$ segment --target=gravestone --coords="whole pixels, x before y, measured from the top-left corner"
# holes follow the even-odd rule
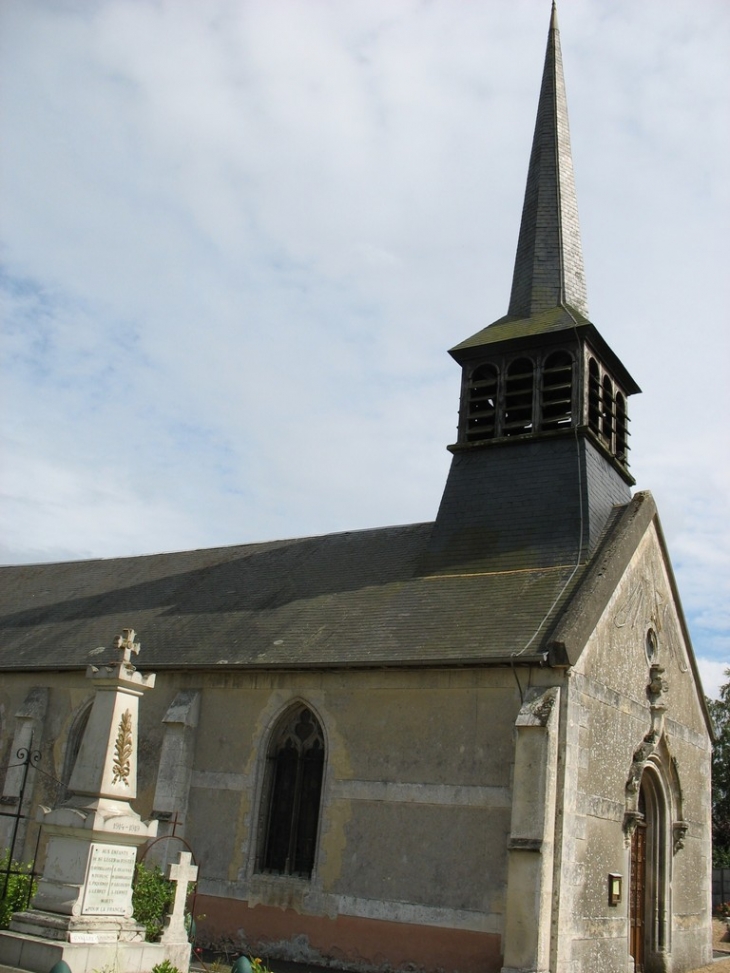
[[[45,973],[63,959],[74,973],[111,968],[120,973],[144,973],[166,958],[183,971],[189,966],[190,950],[188,942],[145,943],[143,927],[132,919],[132,889],[137,849],[156,835],[157,822],[143,822],[130,804],[137,794],[137,745],[139,700],[154,687],[155,675],[138,673],[131,659],[140,652],[133,629],[125,629],[115,642],[120,657],[110,665],[88,666],[86,674],[96,688],[91,712],[69,784],[70,798],[54,809],[41,808],[41,826],[46,842],[45,865],[30,909],[13,915],[9,931],[0,934],[0,963],[36,972]]]
[[[176,883],[173,910],[167,918],[164,930],[161,937],[161,942],[173,944],[189,942],[185,925],[185,906],[188,884],[196,880],[198,871],[197,866],[191,864],[191,852],[181,852],[178,864],[171,864],[169,868],[169,878]]]

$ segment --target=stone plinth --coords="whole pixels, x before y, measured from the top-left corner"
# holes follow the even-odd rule
[[[132,914],[132,886],[137,848],[155,836],[158,822],[144,823],[128,804],[101,798],[96,800],[74,796],[64,806],[43,813],[42,826],[48,838],[45,866],[33,904],[35,909],[72,917],[95,915],[109,915],[130,918]]]
[[[65,961],[73,973],[89,973],[96,971],[112,970],[116,973],[148,973],[153,967],[166,959],[183,971],[187,970],[190,958],[190,944],[148,943],[141,941],[105,941],[106,934],[113,935],[113,930],[104,928],[90,929],[84,933],[79,930],[78,937],[87,937],[77,942],[60,941],[39,936],[8,931],[0,934],[0,964],[38,973],[47,973],[60,960]]]

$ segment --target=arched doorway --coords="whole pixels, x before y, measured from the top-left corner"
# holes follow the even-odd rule
[[[636,826],[631,837],[630,855],[629,932],[630,953],[634,963],[634,973],[663,973],[667,968],[667,955],[670,949],[670,888],[669,874],[671,860],[666,797],[660,776],[650,762],[642,774],[637,807]]]

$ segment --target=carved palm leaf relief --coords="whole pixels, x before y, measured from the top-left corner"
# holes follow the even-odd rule
[[[128,709],[121,717],[115,744],[113,767],[114,772],[112,781],[113,785],[121,781],[128,787],[131,767],[131,758],[133,749],[132,740],[132,714]]]

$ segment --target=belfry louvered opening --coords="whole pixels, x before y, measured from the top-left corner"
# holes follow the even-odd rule
[[[472,374],[468,390],[466,426],[466,440],[470,442],[494,438],[496,434],[497,403],[498,389],[498,371],[492,364],[484,364],[475,369]]]
[[[596,356],[588,356],[586,370],[582,375],[578,363],[583,361],[574,348],[559,347],[543,352],[538,351],[511,359],[506,355],[465,367],[460,428],[460,442],[474,444],[511,438],[534,437],[587,426],[594,436],[623,466],[628,467],[629,441],[629,423],[626,394]]]
[[[606,375],[603,380],[602,387],[601,416],[601,435],[607,444],[611,444],[614,431],[614,416],[615,402],[613,392],[613,386],[610,378]]]
[[[629,421],[626,397],[613,380],[601,367],[596,359],[592,357],[588,360],[587,416],[589,428],[603,444],[624,466],[628,468],[629,441]]]
[[[616,396],[616,457],[624,463],[627,463],[628,457],[628,418],[625,397],[619,392]]]
[[[573,417],[573,358],[567,351],[561,350],[549,355],[545,361],[542,377],[541,418],[541,428],[546,430],[562,428],[570,425]]]
[[[534,428],[533,413],[534,377],[535,371],[533,361],[528,358],[520,358],[510,363],[507,369],[505,385],[505,409],[503,435],[508,436],[516,436],[531,432]]]
[[[600,411],[601,395],[600,372],[596,360],[591,358],[589,362],[588,405],[588,419],[589,427],[597,436],[600,432]]]

